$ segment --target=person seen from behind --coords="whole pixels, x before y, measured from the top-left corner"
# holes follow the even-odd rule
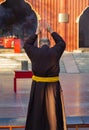
[[[54,31],[53,30],[49,24],[46,24],[45,31],[46,31],[50,34],[53,39],[55,43],[55,44],[52,48],[51,45],[51,41],[47,38],[43,38],[39,39],[39,48],[38,46],[34,46],[35,41],[38,41],[38,36],[42,34],[42,29],[41,25],[38,25],[36,32],[29,37],[24,44],[24,49],[27,55],[31,61],[33,77],[32,75],[32,82],[30,94],[30,98],[28,108],[26,123],[25,130],[65,130],[66,127],[64,113],[63,115],[64,108],[61,96],[61,91],[62,91],[60,83],[60,79],[59,75],[60,71],[60,59],[66,47],[66,44],[62,37],[56,32]]]

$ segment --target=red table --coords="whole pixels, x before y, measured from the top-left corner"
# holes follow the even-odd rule
[[[22,70],[19,71],[18,69],[17,71],[13,71],[15,72],[14,83],[14,90],[15,94],[17,90],[16,82],[17,78],[32,78],[32,71],[28,71]]]

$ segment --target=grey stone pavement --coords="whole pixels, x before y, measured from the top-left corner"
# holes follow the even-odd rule
[[[61,67],[60,74],[60,80],[63,91],[64,99],[65,106],[66,116],[89,116],[89,52],[75,52],[71,53],[65,52],[62,57],[60,61],[60,69]],[[22,68],[22,61],[28,61],[28,67],[30,71],[31,69],[31,65],[30,61],[25,53],[0,53],[0,118],[22,118],[26,118],[28,102],[29,100],[30,91],[31,83],[31,79],[18,79],[17,82],[17,93],[15,94],[13,90],[13,89],[14,83],[13,85],[14,77],[14,70],[21,70]],[[86,128],[82,129],[82,128],[78,130],[89,130],[89,128]],[[68,129],[71,130],[76,130],[74,129]]]

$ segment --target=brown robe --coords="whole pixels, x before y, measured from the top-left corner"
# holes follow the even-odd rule
[[[27,117],[25,130],[64,130],[63,112],[61,98],[61,90],[60,81],[54,82],[40,82],[32,81],[32,85],[30,95],[30,101],[29,101]],[[27,54],[31,61],[32,65],[32,71],[34,75],[42,77],[52,77],[59,76],[60,68],[60,64],[59,66],[60,59],[65,49],[65,43],[61,36],[59,35],[55,32],[54,31],[51,35],[56,43],[54,47],[50,48],[46,45],[45,45],[41,48],[34,46],[34,43],[37,39],[37,35],[35,34],[31,36],[28,39],[24,45],[24,48]]]

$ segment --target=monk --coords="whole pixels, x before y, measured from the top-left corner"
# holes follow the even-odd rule
[[[49,24],[46,24],[45,30],[51,35],[55,42],[55,44],[53,47],[49,47],[51,46],[51,41],[47,38],[41,38],[39,41],[39,47],[34,46],[35,41],[37,41],[38,35],[43,32],[42,31],[40,25],[37,28],[36,33],[32,35],[28,38],[24,44],[24,48],[26,53],[31,61],[32,65],[32,71],[33,73],[31,90],[30,95],[30,101],[29,101],[27,117],[25,130],[64,130],[64,125],[62,104],[61,95],[61,88],[59,75],[60,71],[60,64],[59,66],[60,59],[64,51],[66,46],[65,42],[61,36],[56,32],[55,33]]]

